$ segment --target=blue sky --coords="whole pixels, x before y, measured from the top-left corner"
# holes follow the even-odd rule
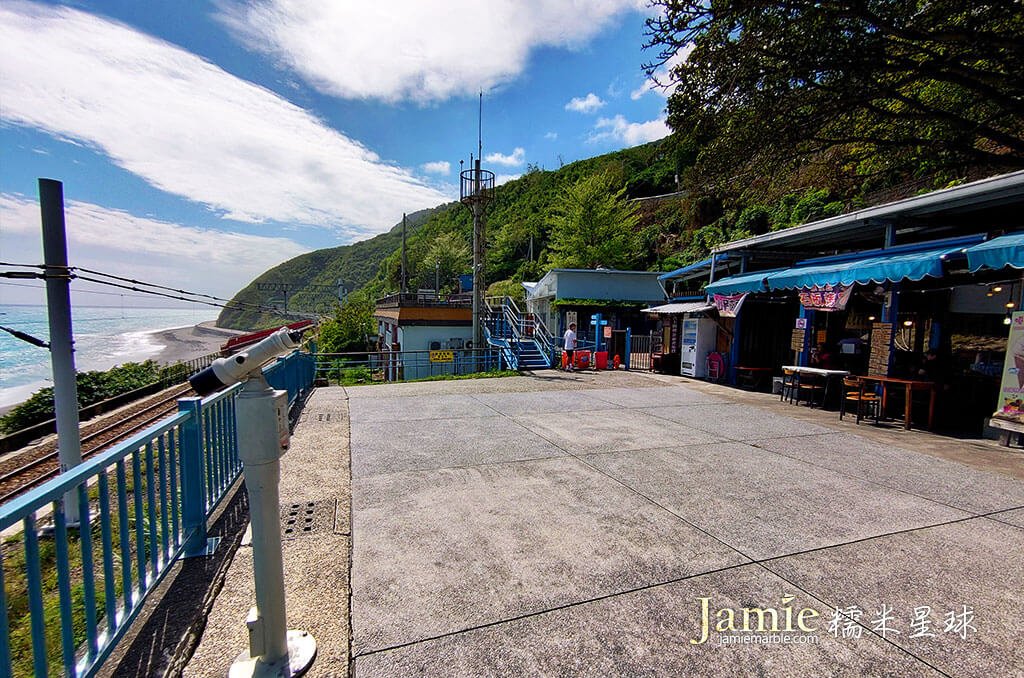
[[[640,65],[654,56],[643,51],[645,8],[642,0],[521,0],[368,3],[307,0],[39,3],[7,0],[0,8],[0,260],[29,263],[41,261],[36,179],[43,176],[64,181],[71,264],[228,297],[265,269],[305,251],[351,243],[387,230],[407,212],[456,198],[459,161],[476,150],[477,92],[484,90],[484,164],[503,180],[520,175],[528,163],[548,168],[665,136],[663,91],[651,91]],[[38,290],[0,284],[0,303],[37,303],[44,299]],[[76,283],[76,303],[105,303],[83,283]]]

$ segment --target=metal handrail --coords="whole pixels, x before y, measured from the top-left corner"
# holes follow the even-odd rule
[[[64,676],[94,676],[141,611],[147,597],[180,557],[207,553],[207,520],[241,474],[235,423],[235,399],[241,387],[237,385],[205,398],[181,398],[178,412],[0,507],[0,531],[22,524],[31,650],[30,665],[18,665],[19,673],[49,676],[51,661],[62,664]],[[293,403],[313,386],[312,359],[306,354],[295,353],[263,369],[270,385],[287,390]],[[10,635],[11,621],[5,587],[0,576],[0,676],[13,674]],[[37,514],[50,509],[52,517],[56,578],[43,570]],[[60,637],[58,643],[48,642],[44,616],[50,598],[59,601]],[[77,503],[80,525],[68,525],[68,500]],[[8,541],[0,553],[0,575],[4,574],[3,555],[15,547]],[[68,536],[76,533],[80,537],[72,555]]]
[[[426,377],[439,376],[450,374],[459,375],[504,368],[504,364],[512,364],[508,354],[500,355],[501,350],[507,347],[496,338],[490,336],[487,332],[491,347],[464,349],[441,349],[452,353],[452,361],[437,362],[430,359],[431,354],[438,351],[424,350],[372,351],[337,353],[318,353],[312,356],[315,375],[329,378],[333,375],[355,370],[369,370],[384,374],[384,381],[404,381],[413,377],[406,375],[410,371],[421,371],[429,367]]]
[[[502,318],[509,326],[516,342],[533,341],[549,366],[555,353],[556,345],[553,336],[540,318],[534,315],[527,318],[522,312],[513,298],[507,296],[503,297],[493,296],[485,298],[485,305],[489,313],[495,314],[495,306],[500,306],[502,313]]]

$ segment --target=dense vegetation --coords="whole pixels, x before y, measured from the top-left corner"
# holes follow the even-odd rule
[[[676,87],[668,102],[669,124],[679,134],[679,142],[693,149],[695,165],[687,178],[723,193],[757,199],[768,193],[789,192],[795,181],[845,191],[886,184],[899,177],[941,174],[950,180],[962,176],[968,167],[987,167],[1002,172],[1024,164],[1024,15],[1018,2],[971,2],[967,0],[746,0],[742,2],[706,2],[702,0],[655,0],[656,13],[649,21],[649,46],[660,50],[660,59],[650,66],[671,65],[665,84]]]
[[[83,408],[102,401],[176,376],[185,377],[182,364],[164,368],[151,360],[140,363],[125,363],[108,371],[95,371],[79,372],[76,376],[79,407]],[[34,393],[29,399],[13,408],[0,419],[0,432],[9,433],[55,418],[53,387],[46,387]]]

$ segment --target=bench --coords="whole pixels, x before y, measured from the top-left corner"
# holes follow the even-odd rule
[[[1020,440],[1019,436],[1024,433],[1024,424],[994,417],[989,419],[989,426],[1000,430],[1000,445],[1008,447],[1010,443],[1010,437],[1013,433],[1018,435],[1018,441]]]

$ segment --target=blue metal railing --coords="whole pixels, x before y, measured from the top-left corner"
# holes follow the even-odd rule
[[[436,360],[438,351],[423,350],[413,351],[384,351],[337,353],[318,353],[311,357],[314,363],[313,368],[316,376],[327,379],[344,381],[348,377],[361,377],[365,381],[402,381],[441,376],[466,375],[497,370],[512,369],[508,356],[496,346],[478,349],[442,349],[440,353],[449,354],[441,361]]]
[[[142,608],[146,597],[179,558],[207,553],[207,520],[241,474],[235,422],[235,403],[240,384],[206,398],[181,398],[178,412],[27,493],[0,507],[0,531],[14,532],[0,545],[0,676],[18,675],[87,677],[95,675]],[[287,390],[292,404],[312,388],[315,361],[307,354],[295,353],[263,369],[270,385]],[[69,525],[66,501],[76,501],[80,524]],[[23,559],[24,585],[13,586],[11,579]],[[18,600],[12,619],[10,590],[28,600]],[[21,631],[12,635],[12,622]]]

